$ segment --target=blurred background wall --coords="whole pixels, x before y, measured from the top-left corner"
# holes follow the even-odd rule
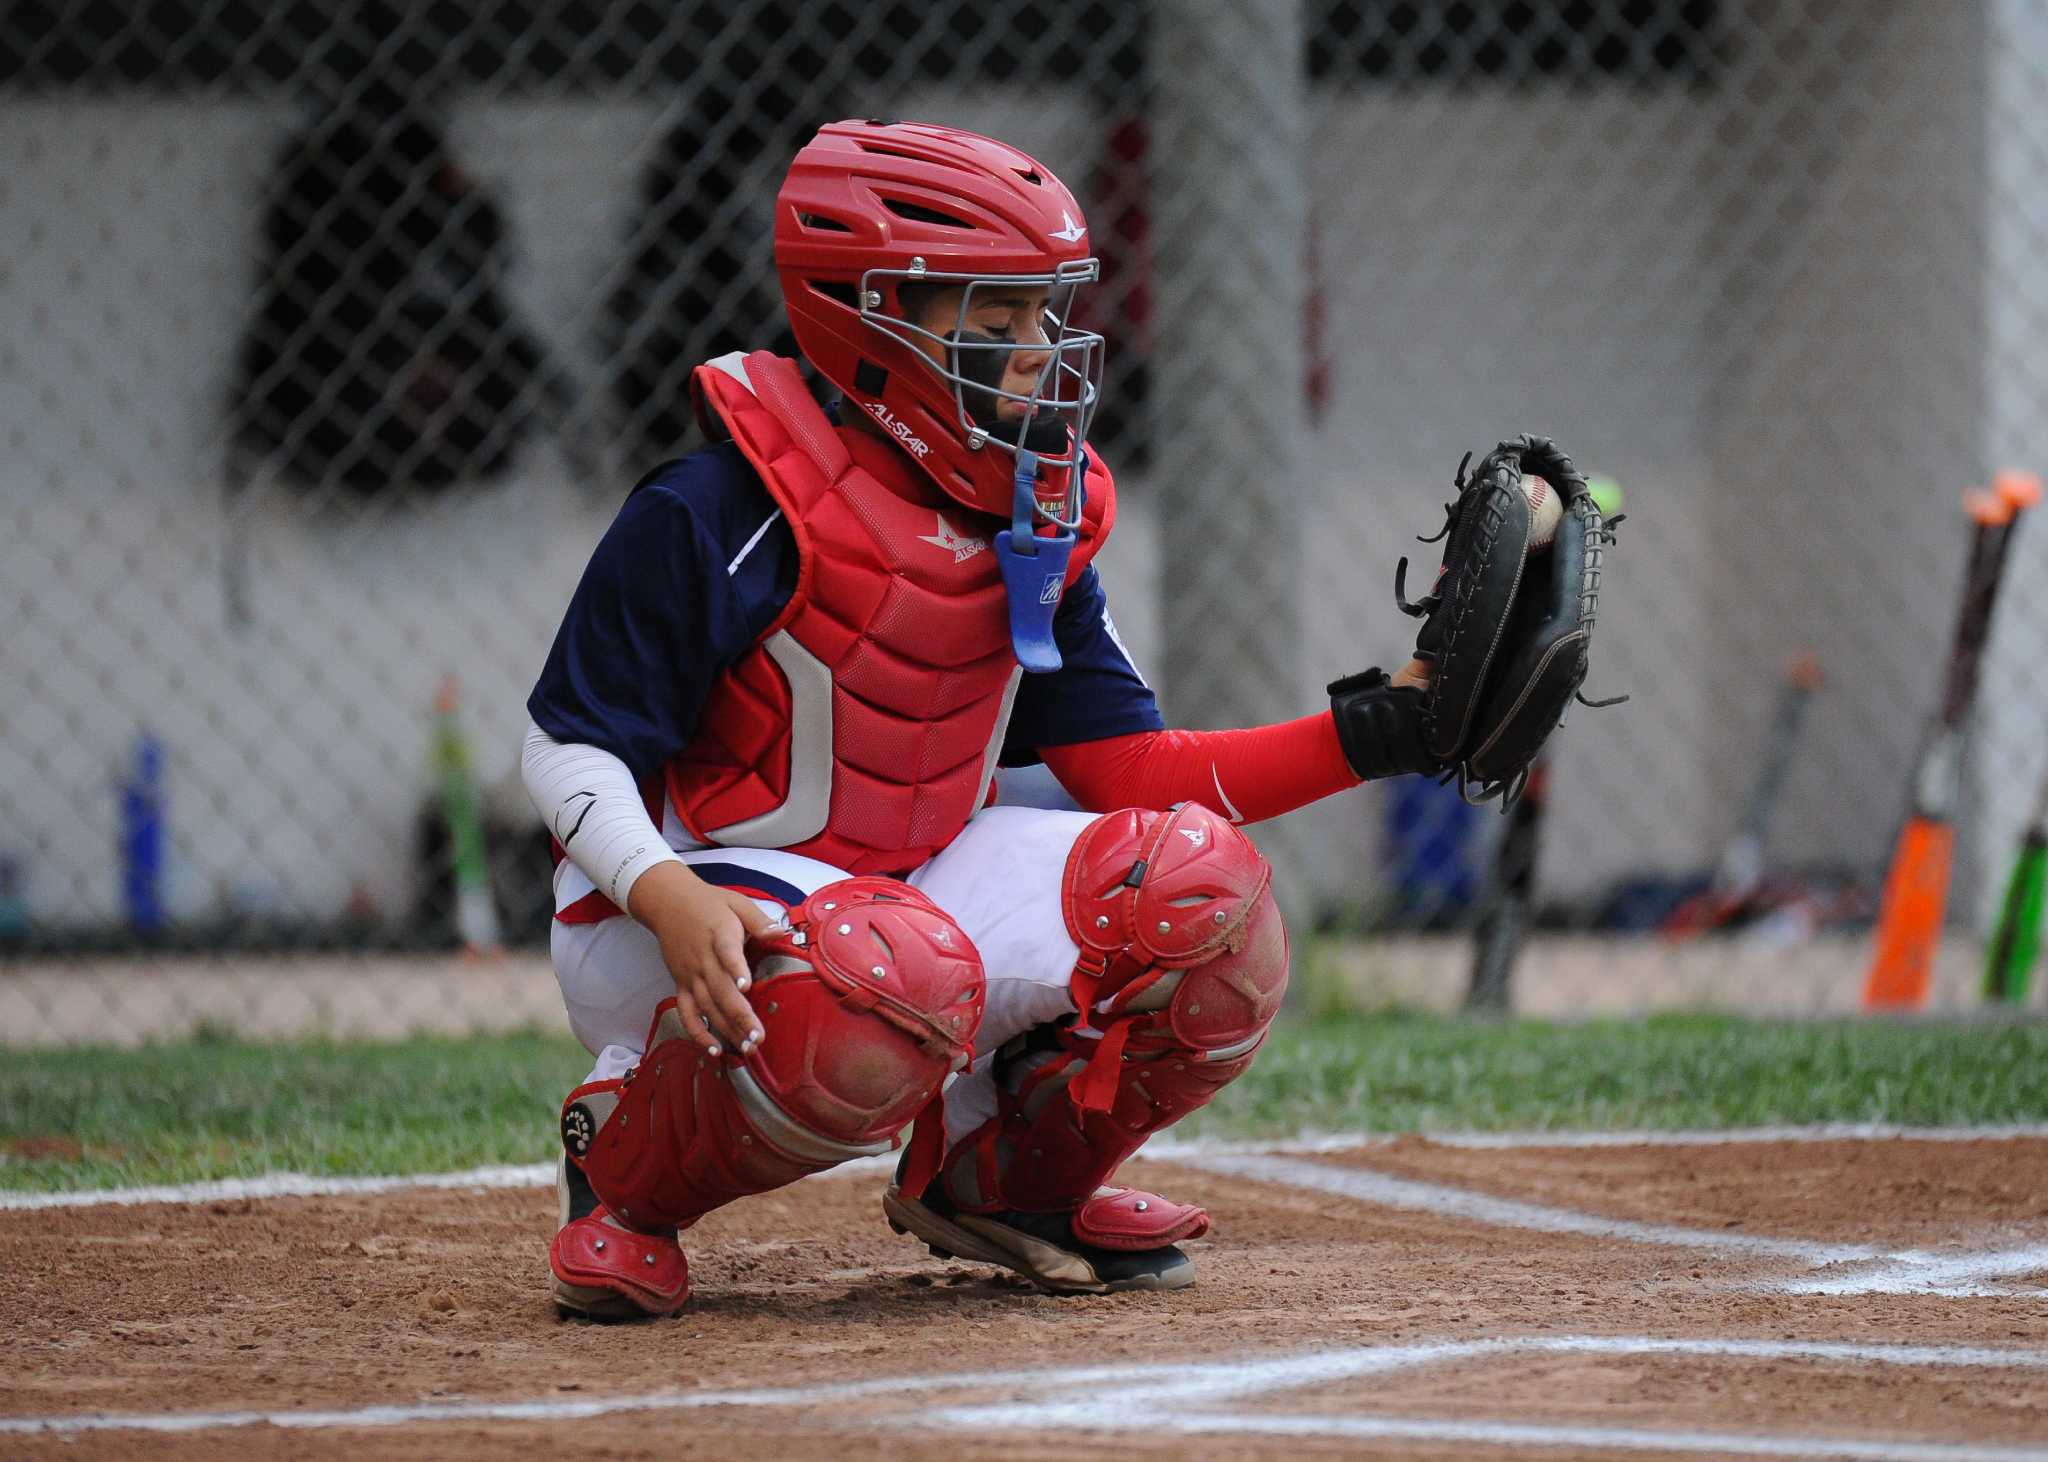
[[[508,826],[527,818],[514,771],[525,698],[586,555],[640,470],[694,439],[661,440],[692,337],[667,342],[678,371],[637,403],[619,381],[644,366],[661,290],[711,278],[712,311],[758,336],[772,188],[807,117],[882,113],[975,127],[1032,149],[1085,197],[1110,270],[1096,313],[1119,359],[1106,416],[1126,510],[1103,566],[1123,633],[1176,720],[1201,725],[1313,710],[1325,679],[1402,657],[1413,626],[1391,607],[1394,559],[1420,559],[1460,455],[1526,429],[1546,431],[1627,493],[1588,693],[1634,695],[1624,709],[1576,714],[1559,743],[1545,896],[1593,920],[1623,882],[1706,868],[1738,817],[1788,653],[1813,647],[1828,671],[1773,829],[1777,859],[1877,876],[1952,624],[1966,531],[1956,494],[2003,465],[2039,467],[2048,285],[2041,263],[2048,19],[2038,4],[1836,0],[1216,5],[607,5],[272,7],[189,2],[10,10],[0,27],[0,837],[28,948],[117,940],[126,922],[120,796],[143,735],[164,748],[162,893],[171,924],[225,929],[239,921],[402,940],[436,865],[420,851],[435,690],[453,673],[478,768]],[[546,361],[514,382],[502,461],[423,486],[418,461],[371,463],[372,484],[293,480],[291,424],[251,445],[246,353],[279,277],[265,222],[294,201],[279,159],[294,137],[388,85],[426,109],[498,229],[489,289]],[[2048,535],[2023,534],[1984,687],[1961,909],[1981,915],[2048,752]],[[1394,790],[1370,787],[1296,815],[1270,834],[1321,914],[1354,922],[1384,913],[1398,877],[1386,833]],[[1180,67],[1245,65],[1245,37],[1279,36],[1258,100],[1300,120],[1294,134],[1233,92],[1163,85]],[[1250,341],[1294,341],[1240,411],[1175,407]],[[1495,826],[1445,796],[1414,815],[1455,832],[1453,858],[1478,866]],[[1255,169],[1274,204],[1175,162],[1196,155]],[[1285,410],[1290,470],[1276,486],[1256,424]],[[446,386],[458,412],[499,359],[487,349]],[[656,281],[619,320],[623,286]],[[544,899],[531,859],[509,876]],[[649,206],[651,176],[683,204]]]

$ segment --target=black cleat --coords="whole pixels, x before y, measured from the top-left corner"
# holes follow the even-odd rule
[[[1139,1290],[1172,1290],[1194,1283],[1194,1262],[1176,1245],[1142,1250],[1116,1250],[1089,1245],[1074,1237],[1071,1212],[1029,1212],[1005,1209],[986,1214],[962,1213],[944,1195],[941,1182],[935,1181],[922,1197],[909,1197],[892,1184],[882,1202],[891,1228],[921,1238],[937,1257],[995,1264],[1020,1274],[1049,1292],[1064,1294],[1095,1294]]]

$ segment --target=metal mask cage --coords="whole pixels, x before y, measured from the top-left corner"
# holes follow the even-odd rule
[[[1026,438],[1035,424],[1049,416],[1067,426],[1065,451],[1036,454],[1041,467],[1071,469],[1061,512],[1054,513],[1039,500],[1037,514],[1061,528],[1077,529],[1082,509],[1083,448],[1099,399],[1106,344],[1104,336],[1070,326],[1079,286],[1097,281],[1100,266],[1093,258],[1060,264],[1051,274],[993,275],[931,271],[917,258],[905,269],[871,269],[863,272],[858,301],[863,324],[915,346],[920,339],[940,347],[942,359],[936,361],[920,348],[919,356],[952,392],[959,431],[971,451],[993,446],[1013,455],[1030,448]],[[967,326],[979,293],[1043,287],[1050,293],[1040,313],[1043,340],[968,340]],[[901,284],[964,285],[951,332],[944,334],[882,311],[885,296],[879,281],[892,279]],[[1009,357],[1019,352],[1046,353],[1029,392],[1003,388]],[[999,418],[1002,401],[1022,407],[1014,423]],[[977,415],[969,402],[989,401],[988,421]],[[986,372],[963,368],[976,353]]]

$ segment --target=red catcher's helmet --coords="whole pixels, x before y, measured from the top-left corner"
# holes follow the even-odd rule
[[[1075,293],[1099,276],[1080,206],[1060,180],[1023,152],[971,132],[925,124],[843,121],[826,125],[796,156],[777,197],[774,254],[795,339],[804,354],[856,407],[871,414],[952,497],[975,510],[1014,518],[1021,452],[1031,453],[1042,474],[1031,490],[1037,514],[1070,529],[1081,517],[1082,448],[1099,393],[1104,339],[1069,327]],[[1043,342],[1000,339],[964,329],[978,292],[1019,287],[1049,288]],[[960,313],[948,333],[932,332],[908,321],[897,292],[905,284],[964,285]],[[1031,391],[1000,388],[1014,352],[1049,352]],[[919,337],[942,346],[943,367],[916,344]],[[1022,404],[1016,420],[999,417],[1003,399]]]

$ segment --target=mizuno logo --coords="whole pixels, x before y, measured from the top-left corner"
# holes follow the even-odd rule
[[[1050,232],[1050,236],[1071,243],[1078,241],[1086,232],[1085,227],[1076,223],[1068,212],[1063,209],[1062,214],[1063,229]]]
[[[1206,830],[1199,828],[1184,828],[1179,830],[1183,836],[1189,839],[1192,846],[1198,848],[1203,846],[1206,841]]]
[[[956,563],[962,562],[987,549],[989,545],[986,538],[960,533],[949,524],[942,514],[936,514],[937,532],[933,535],[920,535],[918,540],[952,552]]]

